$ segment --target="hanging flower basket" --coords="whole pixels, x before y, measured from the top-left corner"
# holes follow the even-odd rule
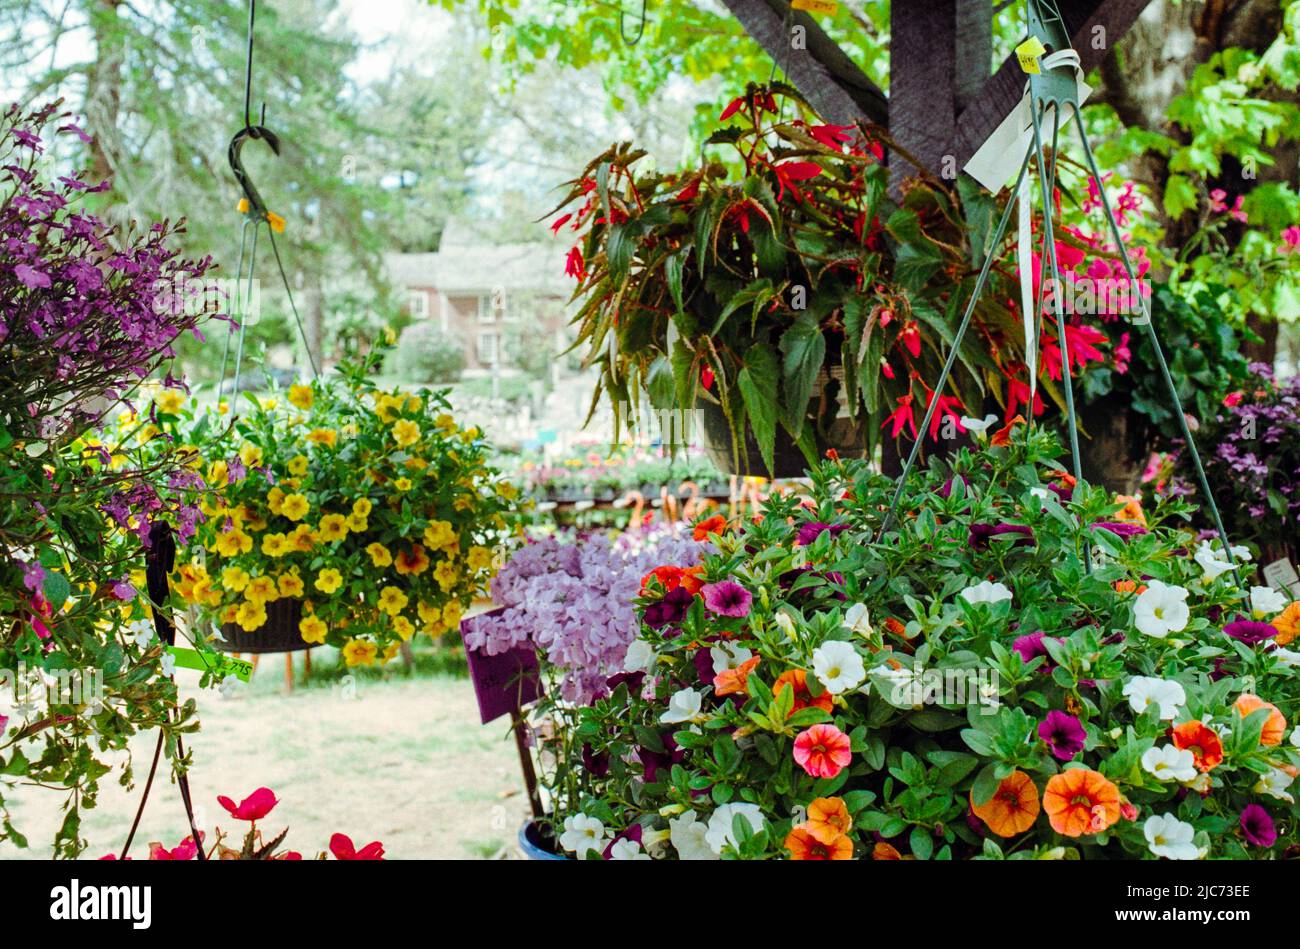
[[[299,625],[302,619],[302,601],[294,599],[280,599],[268,604],[266,608],[267,619],[265,625],[254,631],[246,631],[236,623],[226,623],[221,626],[221,632],[224,642],[213,643],[222,651],[236,654],[247,653],[252,654],[281,653],[310,650],[317,645],[303,640]]]

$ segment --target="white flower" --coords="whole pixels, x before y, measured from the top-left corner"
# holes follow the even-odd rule
[[[1156,580],[1151,580],[1146,591],[1138,596],[1134,608],[1134,618],[1137,629],[1145,635],[1162,639],[1172,632],[1179,632],[1185,628],[1190,618],[1190,611],[1186,602],[1188,592],[1184,587],[1168,585]]]
[[[1284,668],[1290,668],[1300,665],[1300,652],[1298,652],[1280,647],[1276,647],[1268,653],[1279,662]]]
[[[1205,854],[1193,842],[1195,831],[1191,824],[1177,819],[1172,815],[1152,815],[1143,823],[1143,830],[1150,850],[1154,855],[1175,860],[1185,860],[1198,859]]]
[[[669,820],[669,834],[672,845],[676,850],[680,860],[715,860],[719,857],[711,848],[706,839],[708,829],[704,823],[697,821],[695,811],[688,811],[679,817]]]
[[[682,723],[695,720],[701,712],[703,693],[691,688],[686,688],[676,692],[671,696],[668,709],[660,717],[660,723],[671,724]]]
[[[1300,728],[1296,728],[1291,732],[1290,739],[1293,746],[1300,748]]]
[[[1173,745],[1149,748],[1142,756],[1141,763],[1144,769],[1161,781],[1174,780],[1181,782],[1193,780],[1197,775],[1194,756],[1190,750],[1180,749]]]
[[[238,690],[241,684],[239,678],[233,674],[228,674],[223,680],[219,687],[220,694],[227,699]]]
[[[784,633],[787,638],[794,639],[796,632],[796,626],[792,617],[786,611],[782,610],[776,613],[774,617],[774,621],[777,627]]]
[[[584,858],[589,850],[603,851],[607,834],[603,824],[599,819],[578,813],[565,819],[563,832],[560,837],[560,845],[564,850],[576,853],[580,858]]]
[[[982,435],[994,424],[998,421],[999,417],[995,414],[989,414],[981,420],[966,416],[962,416],[960,420],[961,425],[968,431],[978,436]]]
[[[1230,562],[1220,559],[1209,541],[1203,541],[1197,549],[1194,555],[1194,559],[1204,572],[1203,580],[1207,582],[1212,581],[1222,574],[1231,570],[1233,566]]]
[[[995,583],[986,580],[960,591],[959,596],[971,604],[982,603],[987,603],[991,604],[1012,599],[1012,592],[1008,587],[999,582]]]
[[[148,648],[154,637],[154,630],[152,625],[146,620],[136,620],[127,630],[132,635],[137,648],[143,651]]]
[[[1283,594],[1270,587],[1253,586],[1250,591],[1250,603],[1255,619],[1262,620],[1266,617],[1272,616],[1285,610],[1289,604],[1289,599]]]
[[[610,860],[651,860],[650,855],[643,850],[640,843],[624,838],[614,843],[610,849]]]
[[[813,671],[826,690],[832,694],[838,694],[851,690],[861,684],[867,674],[861,656],[849,642],[831,641],[822,644],[813,653]]]
[[[1177,708],[1186,703],[1186,695],[1182,686],[1176,681],[1150,677],[1134,676],[1123,686],[1122,694],[1129,699],[1130,707],[1140,715],[1152,704],[1159,705],[1161,720],[1173,720],[1177,715]]]
[[[176,670],[176,660],[175,655],[170,652],[166,652],[161,656],[160,665],[162,671],[165,676],[170,677],[174,675]]]
[[[1261,776],[1253,789],[1255,793],[1268,795],[1291,804],[1295,804],[1294,797],[1287,791],[1294,779],[1290,774],[1278,768],[1271,768],[1268,772]]]
[[[1045,501],[1050,499],[1055,496],[1051,490],[1043,487],[1036,486],[1030,488],[1030,494],[1041,501]]]
[[[724,644],[720,646],[711,647],[710,652],[715,677],[725,671],[737,668],[753,657],[753,652],[741,646]]]
[[[733,833],[733,819],[737,816],[742,816],[747,820],[753,831],[757,832],[763,826],[763,818],[761,810],[757,804],[747,803],[728,803],[718,807],[710,817],[705,837],[706,843],[714,854],[721,855],[723,848],[726,844],[737,845]]]
[[[843,621],[844,627],[856,635],[869,638],[874,636],[874,630],[870,623],[867,606],[862,603],[855,603],[846,611]]]
[[[638,638],[629,644],[623,665],[624,671],[631,673],[648,671],[653,666],[656,657],[653,649],[649,643]]]
[[[891,705],[897,708],[920,708],[923,704],[924,690],[920,671],[908,667],[894,668],[887,665],[881,665],[872,669],[870,674],[883,680],[881,696]]]

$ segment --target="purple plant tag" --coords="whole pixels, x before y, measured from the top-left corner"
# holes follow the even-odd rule
[[[465,646],[469,670],[476,694],[482,723],[486,724],[501,716],[519,711],[525,705],[537,700],[541,694],[540,675],[536,652],[532,646],[524,645],[497,655],[491,655]],[[504,607],[462,620],[461,627],[462,640],[478,619],[503,612]]]

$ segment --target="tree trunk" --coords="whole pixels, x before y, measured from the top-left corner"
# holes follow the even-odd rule
[[[300,311],[303,321],[303,333],[311,361],[319,371],[324,371],[323,350],[324,296],[320,273],[314,269],[306,275],[302,306]],[[296,325],[292,331],[297,332]]]
[[[125,34],[118,20],[118,10],[122,0],[91,0],[87,13],[95,47],[95,58],[88,71],[86,95],[83,108],[88,134],[92,135],[90,181],[95,183],[113,176],[116,166],[115,155],[121,102],[122,74],[125,56]]]

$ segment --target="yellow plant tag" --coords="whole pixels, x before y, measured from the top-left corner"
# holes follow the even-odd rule
[[[1033,74],[1042,74],[1038,58],[1046,52],[1046,48],[1037,37],[1032,37],[1014,49],[1022,72]]]
[[[812,13],[827,15],[836,15],[838,8],[838,0],[792,0],[791,5],[793,9],[806,11]]]

